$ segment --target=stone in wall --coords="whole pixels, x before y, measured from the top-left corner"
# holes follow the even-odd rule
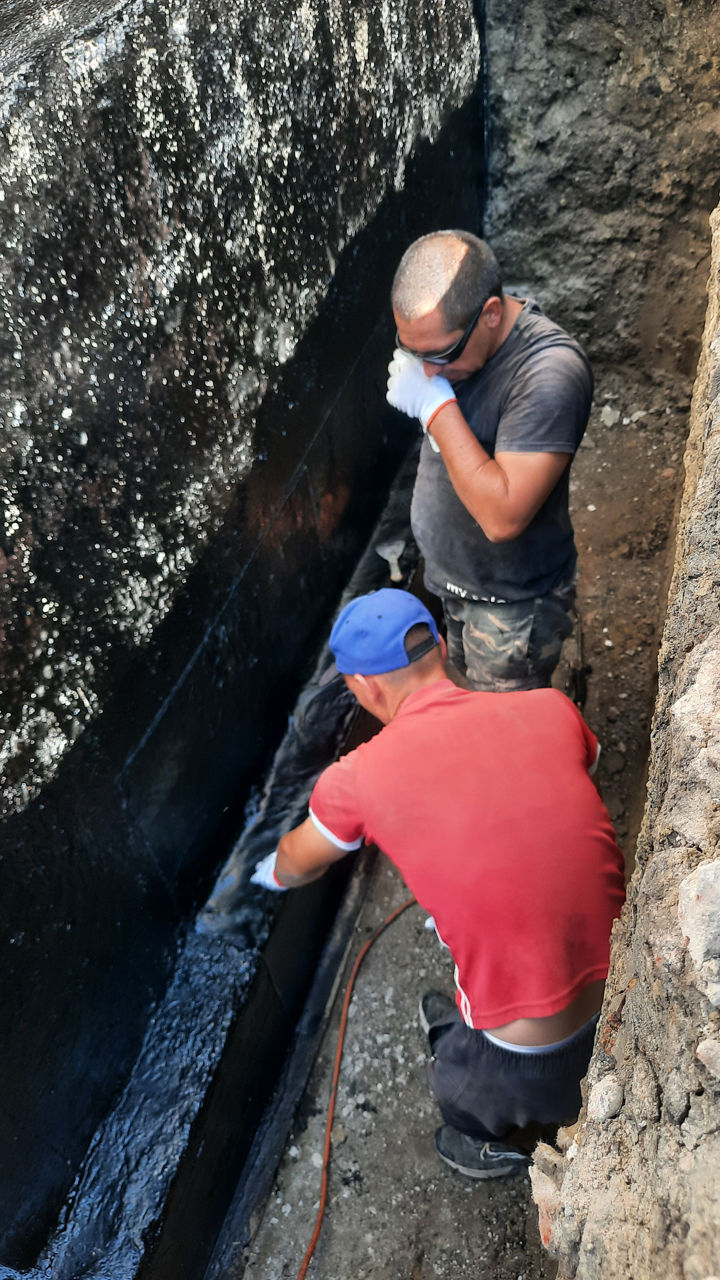
[[[718,326],[720,311],[720,212],[711,217],[713,254],[706,327],[692,407],[687,472],[660,664],[659,692],[653,727],[648,800],[628,902],[613,935],[612,964],[594,1055],[587,1080],[587,1104],[576,1132],[566,1134],[564,1158],[541,1145],[532,1175],[544,1242],[560,1264],[559,1276],[575,1280],[713,1280],[720,1272],[720,938],[718,923],[720,896],[720,625],[716,619],[720,563],[717,536],[717,495],[720,484],[720,378]]]

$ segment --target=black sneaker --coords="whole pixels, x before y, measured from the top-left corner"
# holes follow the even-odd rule
[[[457,1013],[457,1007],[454,1001],[438,991],[432,990],[422,996],[419,1003],[419,1016],[421,1027],[427,1036],[430,1027],[451,1017]]]
[[[497,1141],[474,1138],[459,1131],[449,1125],[443,1125],[435,1133],[435,1145],[440,1158],[452,1168],[471,1178],[484,1179],[512,1176],[524,1171],[532,1161],[526,1153]]]

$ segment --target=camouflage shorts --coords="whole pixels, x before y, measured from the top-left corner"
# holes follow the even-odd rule
[[[489,691],[508,691],[530,689],[549,686],[552,674],[559,660],[563,642],[573,631],[573,621],[569,615],[574,603],[574,585],[570,584],[557,588],[545,597],[502,604],[479,601],[443,600],[447,631],[448,658],[474,689]]]

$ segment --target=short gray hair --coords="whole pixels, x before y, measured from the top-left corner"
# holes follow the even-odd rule
[[[461,230],[444,230],[428,234],[415,241],[404,254],[394,277],[391,295],[393,310],[403,321],[412,322],[439,304],[449,331],[466,328],[479,308],[491,297],[503,297],[501,277],[497,259],[487,243],[471,233]]]

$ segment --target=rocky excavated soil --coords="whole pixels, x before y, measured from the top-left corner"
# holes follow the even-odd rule
[[[630,874],[646,795],[645,782],[651,720],[657,684],[656,656],[664,619],[676,505],[683,475],[682,459],[692,387],[690,381],[659,377],[655,384],[602,369],[597,371],[595,404],[590,425],[573,468],[572,505],[580,561],[578,595],[583,638],[581,662],[586,668],[585,717],[603,746],[597,780],[624,849]]]

